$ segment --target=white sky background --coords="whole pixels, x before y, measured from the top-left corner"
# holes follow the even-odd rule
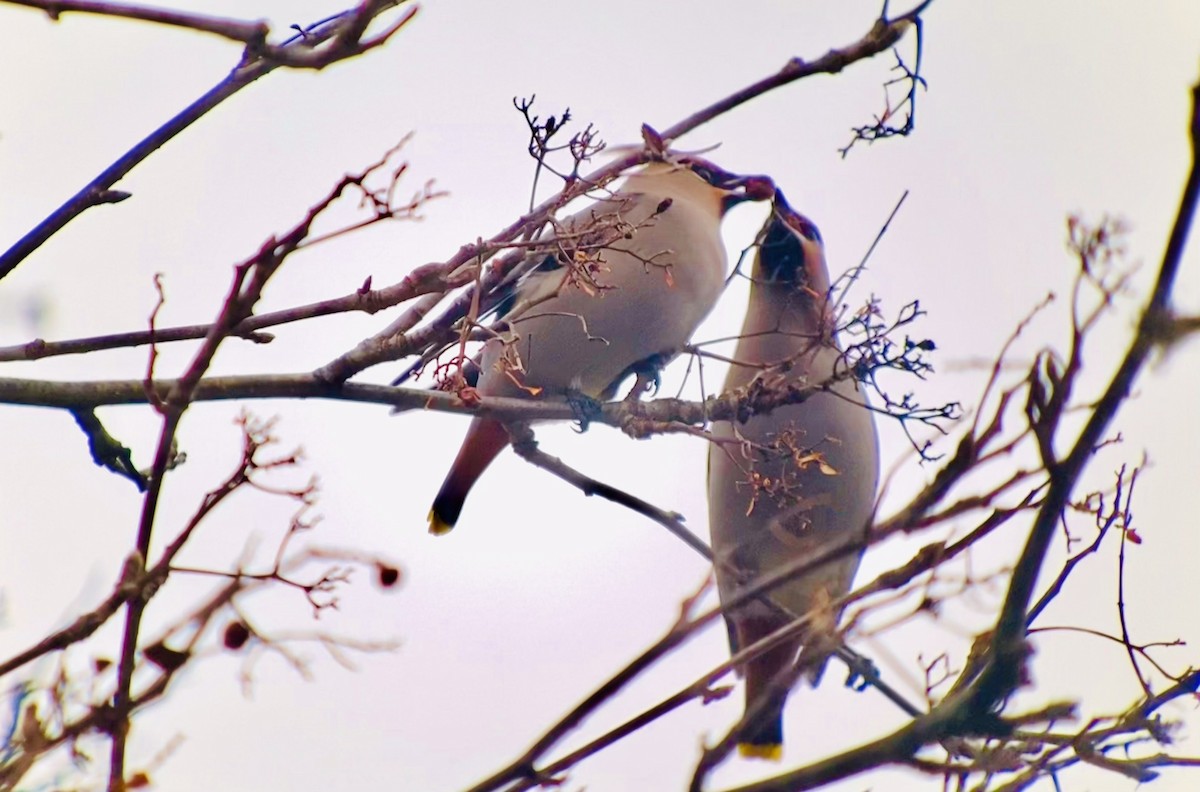
[[[260,306],[266,311],[351,292],[369,275],[379,287],[506,225],[527,205],[533,166],[512,97],[536,93],[542,115],[569,108],[613,144],[637,142],[642,121],[660,128],[781,66],[790,56],[814,57],[861,37],[879,8],[873,2],[729,3],[428,3],[388,47],[320,74],[276,72],[225,103],[117,184],[134,198],[85,212],[0,283],[0,344],[141,329],[154,301],[152,274],[165,272],[163,326],[208,321],[217,311],[234,263],[295,221],[345,172],[358,170],[412,130],[410,191],[431,177],[452,196],[428,205],[422,224],[385,224],[288,260]],[[459,416],[388,415],[385,407],[280,401],[247,405],[259,415],[278,415],[283,448],[302,445],[322,487],[317,543],[361,547],[395,558],[406,572],[402,591],[383,595],[361,575],[319,624],[345,636],[402,641],[398,652],[362,657],[349,673],[309,646],[315,680],[307,683],[274,656],[259,662],[250,699],[238,687],[239,657],[215,656],[181,677],[169,698],[136,721],[130,756],[137,769],[179,734],[184,741],[154,776],[163,789],[349,789],[456,790],[512,760],[551,722],[664,632],[707,572],[700,558],[647,520],[577,492],[506,453],[477,487],[454,534],[439,540],[425,534],[424,514],[466,427]],[[892,312],[916,297],[930,313],[913,333],[936,340],[938,376],[915,387],[924,402],[977,399],[982,373],[963,364],[994,355],[1017,322],[1050,290],[1065,295],[1074,267],[1063,246],[1067,213],[1128,218],[1130,256],[1145,263],[1131,300],[1095,339],[1091,386],[1100,387],[1129,340],[1132,316],[1159,262],[1187,168],[1188,88],[1200,74],[1200,6],[1193,2],[938,3],[930,9],[917,134],[838,156],[850,129],[878,112],[891,55],[775,91],[680,140],[734,171],[769,173],[823,230],[833,271],[855,265],[904,189],[912,192],[856,293],[877,293]],[[220,79],[238,60],[238,48],[213,37],[142,24],[70,15],[56,25],[34,12],[0,5],[0,245],[9,244],[140,138]],[[69,415],[10,407],[0,412],[0,655],[9,656],[106,595],[133,538],[140,501],[132,486],[94,466]],[[1145,544],[1130,550],[1126,592],[1135,641],[1186,639],[1192,647],[1157,654],[1179,672],[1200,646],[1200,535],[1194,526],[1200,387],[1194,343],[1149,370],[1112,428],[1127,440],[1097,461],[1090,484],[1107,485],[1110,471],[1147,451],[1153,464],[1139,481],[1134,515]],[[703,535],[703,444],[675,437],[635,443],[602,426],[579,436],[566,427],[539,429],[543,448],[597,477],[679,512]],[[682,789],[703,741],[721,735],[741,711],[741,691],[718,705],[689,705],[573,771],[571,789]],[[819,691],[797,691],[787,712],[787,768],[884,734],[902,720],[877,694],[845,692],[834,668]],[[1098,712],[1117,712],[1137,695],[1122,648],[1078,635],[1052,634],[1038,641],[1038,703],[1087,694]],[[172,536],[240,453],[234,403],[195,406],[179,434],[190,461],[167,482],[157,538]],[[217,373],[310,371],[392,320],[393,315],[336,317],[278,329],[269,347],[229,340],[217,358]],[[918,653],[961,652],[1004,592],[998,581],[965,603],[859,648],[877,655],[896,685],[919,678]],[[252,536],[268,551],[287,524],[292,504],[243,492],[219,510],[181,561],[224,567]],[[655,669],[566,743],[572,748],[671,693],[726,657],[724,630],[715,627]],[[1115,629],[1115,553],[1088,562],[1046,621]],[[141,377],[144,349],[4,365],[0,375],[72,379]],[[342,8],[336,1],[203,3],[205,13],[305,24]],[[159,424],[147,408],[109,408],[100,417],[148,465]],[[312,626],[303,597],[285,590],[249,606],[264,630]],[[896,426],[883,425],[885,466],[905,460],[886,502],[896,506],[924,480]],[[978,571],[1011,564],[1025,529],[1016,525],[972,555]],[[174,578],[147,618],[158,624],[213,584]],[[723,300],[696,338],[735,334],[746,294],[739,285]],[[751,239],[764,210],[739,208],[724,226],[732,260]],[[1022,353],[1066,338],[1063,300],[1033,326]],[[929,536],[873,550],[858,580],[906,561]],[[846,790],[936,788],[936,781],[898,772],[842,783]],[[1127,790],[1134,782],[1083,769],[1065,777],[1066,789]],[[1182,310],[1200,311],[1195,239],[1176,292]],[[1189,721],[1177,754],[1200,756],[1196,703],[1184,700],[1164,712]],[[716,774],[714,788],[774,772],[776,767],[735,762]],[[164,349],[159,375],[177,373],[194,347]],[[1155,789],[1194,789],[1195,776],[1169,770]],[[36,327],[19,310],[32,299],[48,306]],[[668,371],[663,393],[677,389],[683,368]],[[391,366],[368,372],[369,381],[390,380]],[[705,381],[718,384],[724,371],[709,365]]]

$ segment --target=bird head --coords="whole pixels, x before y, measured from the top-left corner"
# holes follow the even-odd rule
[[[741,202],[771,200],[777,192],[774,182],[769,176],[757,174],[747,175],[730,172],[699,156],[690,155],[678,158],[678,164],[685,167],[709,185],[721,193],[722,210],[726,211]]]
[[[677,163],[698,176],[709,186],[719,190],[722,214],[746,200],[771,200],[775,193],[775,181],[769,176],[758,174],[747,175],[733,172],[694,155],[678,157]]]
[[[762,201],[772,199],[776,191],[774,181],[766,175],[748,175],[733,173],[699,156],[667,152],[627,177],[624,189],[632,192],[659,193],[689,198],[710,208],[720,218],[732,207],[745,201]]]
[[[830,287],[829,276],[825,260],[822,238],[815,224],[808,218],[791,207],[781,190],[775,189],[771,213],[759,234],[759,249],[755,264],[753,276],[756,281],[788,285],[793,289],[805,292],[816,298],[825,299]]]

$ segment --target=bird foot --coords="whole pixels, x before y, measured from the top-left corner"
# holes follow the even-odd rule
[[[602,405],[600,401],[577,390],[569,390],[566,395],[566,400],[572,411],[576,425],[576,431],[580,433],[587,431],[591,421],[599,417],[602,411]]]
[[[880,678],[880,672],[873,660],[844,645],[837,653],[846,664],[848,669],[848,675],[844,686],[860,692],[876,683]]]
[[[631,366],[627,371],[636,375],[635,383],[623,401],[627,403],[638,401],[643,394],[648,392],[653,396],[657,394],[661,385],[661,372],[669,357],[665,354],[656,354],[639,361]]]
[[[661,378],[657,369],[652,372],[648,373],[640,371],[636,372],[636,379],[634,385],[626,396],[623,401],[628,404],[639,401],[643,394],[648,393],[652,395],[656,395],[661,384]]]

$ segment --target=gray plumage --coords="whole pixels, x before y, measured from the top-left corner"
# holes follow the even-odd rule
[[[712,429],[715,437],[745,442],[710,445],[708,486],[710,525],[719,591],[723,603],[759,576],[841,544],[861,542],[870,528],[878,476],[878,442],[872,414],[865,406],[866,398],[853,379],[845,379],[802,403],[752,417],[742,425],[719,421]],[[769,382],[794,381],[820,383],[844,367],[827,300],[830,285],[821,239],[814,225],[789,207],[780,193],[760,236],[746,317],[724,390],[737,389],[762,376]],[[749,662],[745,666],[747,708],[761,698],[766,706],[762,716],[744,728],[739,741],[743,755],[776,758],[782,753],[782,709],[788,692],[771,684],[792,667],[803,636]],[[848,591],[862,555],[859,549],[774,589],[770,597],[798,616],[832,601]],[[789,617],[763,603],[755,602],[725,615],[734,653],[787,624]],[[787,362],[787,370],[763,368]]]

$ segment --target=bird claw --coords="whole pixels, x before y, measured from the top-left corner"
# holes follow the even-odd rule
[[[637,402],[644,393],[649,392],[652,397],[657,395],[661,385],[661,371],[667,360],[667,355],[653,355],[632,365],[626,372],[635,374],[636,378],[635,383],[625,398],[624,402]]]
[[[630,393],[626,398],[631,401],[635,401],[639,399],[641,394],[649,392],[652,397],[657,395],[661,385],[661,371],[657,367],[649,371],[637,371],[635,383]]]
[[[858,692],[862,692],[873,685],[880,677],[880,672],[874,661],[864,655],[855,652],[848,647],[843,647],[843,651],[839,653],[848,668],[848,673],[845,686]]]
[[[566,398],[567,403],[570,407],[576,423],[576,432],[583,433],[588,429],[590,422],[600,416],[602,409],[601,402],[596,399],[576,390],[568,391]]]

